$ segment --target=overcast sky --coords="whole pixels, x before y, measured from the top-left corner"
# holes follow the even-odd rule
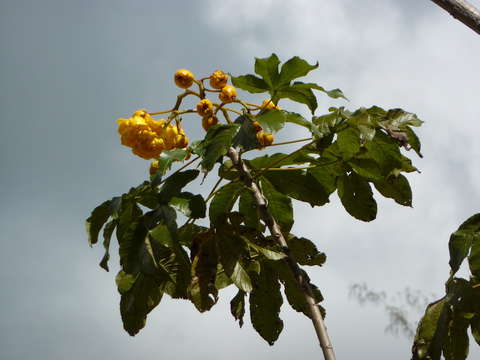
[[[448,273],[448,237],[465,218],[479,211],[480,146],[478,100],[480,37],[428,0],[327,0],[319,1],[247,0],[239,1],[69,0],[0,0],[0,98],[2,130],[0,134],[0,231],[2,247],[0,254],[0,358],[8,360],[43,359],[185,359],[195,355],[199,359],[239,359],[247,357],[262,359],[322,358],[309,320],[283,307],[282,314],[286,326],[278,342],[271,348],[254,332],[248,321],[241,330],[229,315],[229,290],[211,313],[199,314],[190,303],[164,299],[149,317],[146,328],[133,339],[122,328],[118,305],[119,299],[114,280],[118,259],[114,257],[110,274],[97,267],[102,255],[102,247],[88,248],[83,222],[95,205],[145,180],[148,163],[120,146],[115,121],[139,108],[158,110],[170,108],[178,90],[172,83],[173,71],[183,67],[205,76],[218,68],[238,75],[253,71],[253,58],[277,53],[283,61],[296,55],[321,64],[309,79],[327,88],[340,87],[351,100],[346,106],[352,109],[363,106],[401,107],[416,114],[426,122],[420,132],[424,158],[413,161],[423,173],[409,175],[414,193],[414,209],[401,207],[392,201],[380,200],[378,219],[371,223],[357,222],[342,209],[335,194],[330,205],[320,208],[298,205],[294,233],[310,238],[329,256],[325,266],[310,276],[326,296],[327,323],[338,359],[409,359],[411,342],[383,332],[389,321],[382,308],[361,307],[347,295],[350,284],[366,282],[371,288],[394,294],[408,287],[441,296]],[[343,102],[320,98],[317,114]],[[187,126],[191,139],[201,136],[199,123]]]

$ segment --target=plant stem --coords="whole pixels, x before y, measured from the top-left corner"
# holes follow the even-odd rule
[[[335,360],[335,356],[332,345],[330,340],[322,317],[318,306],[313,296],[309,281],[305,276],[303,272],[288,250],[287,242],[282,233],[279,225],[269,211],[265,197],[256,183],[253,178],[250,171],[246,165],[241,159],[238,152],[231,146],[227,154],[232,161],[233,165],[239,171],[241,179],[244,183],[252,192],[258,207],[262,219],[268,227],[271,234],[276,240],[278,244],[282,247],[287,255],[285,260],[291,270],[296,281],[303,293],[310,313],[310,317],[316,332],[325,360]]]
[[[451,14],[455,18],[466,25],[479,34],[480,34],[480,10],[478,9],[467,1],[463,0],[431,0],[435,3]]]

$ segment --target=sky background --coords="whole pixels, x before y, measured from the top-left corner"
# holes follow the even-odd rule
[[[189,302],[170,300],[167,296],[150,315],[145,329],[133,339],[123,330],[118,307],[119,298],[114,281],[118,259],[114,256],[109,274],[97,266],[103,254],[102,247],[88,248],[83,222],[96,205],[146,180],[148,164],[119,144],[115,121],[141,107],[154,111],[170,108],[178,91],[171,78],[178,67],[206,75],[219,68],[234,74],[253,73],[253,59],[276,53],[284,61],[296,55],[321,65],[308,79],[327,88],[341,88],[351,101],[347,103],[319,97],[319,115],[330,105],[400,107],[417,114],[426,123],[418,132],[422,140],[424,160],[411,155],[422,174],[409,174],[414,196],[413,210],[379,198],[378,219],[371,223],[357,222],[342,209],[335,194],[328,206],[313,209],[298,203],[294,233],[311,239],[329,256],[325,267],[311,271],[311,277],[326,296],[327,324],[338,359],[409,359],[411,341],[384,332],[389,319],[382,307],[362,306],[348,296],[350,285],[363,282],[392,296],[408,287],[441,297],[448,272],[448,237],[462,221],[479,210],[480,153],[478,100],[480,37],[428,0],[355,0],[293,1],[275,0],[212,1],[0,0],[0,101],[2,130],[0,134],[0,238],[3,246],[0,255],[0,358],[8,360],[43,359],[185,359],[196,355],[200,359],[267,359],[322,358],[310,323],[305,317],[282,307],[285,328],[277,343],[271,348],[254,331],[248,321],[241,330],[231,317],[228,304],[233,292],[227,290],[211,313],[199,314]],[[186,129],[191,140],[203,136],[199,119],[192,118]],[[289,137],[303,136],[300,130],[290,129]],[[473,343],[470,359],[480,355]],[[293,107],[307,116],[306,108]]]

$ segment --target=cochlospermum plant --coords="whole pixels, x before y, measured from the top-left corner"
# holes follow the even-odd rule
[[[165,294],[175,299],[187,299],[201,312],[209,311],[217,302],[220,290],[232,285],[238,289],[231,302],[231,314],[242,326],[247,305],[252,326],[270,344],[275,343],[283,328],[279,308],[285,300],[293,309],[311,318],[326,359],[334,359],[334,353],[323,322],[325,311],[320,304],[324,297],[301,266],[322,266],[327,258],[311,240],[291,233],[294,220],[292,200],[306,202],[313,207],[326,205],[335,191],[347,212],[363,222],[376,219],[377,208],[372,189],[404,206],[412,206],[412,192],[405,174],[417,171],[406,154],[409,149],[420,155],[420,143],[412,127],[423,124],[415,115],[400,109],[385,110],[376,106],[350,111],[343,107],[331,107],[326,114],[316,115],[317,101],[314,90],[336,99],[345,98],[339,89],[328,91],[316,84],[296,81],[318,67],[296,56],[282,64],[276,55],[255,60],[255,75],[232,76],[219,70],[199,79],[183,68],[174,74],[174,83],[182,89],[172,109],[156,112],[138,110],[129,118],[117,120],[122,144],[131,148],[133,153],[151,162],[149,180],[121,195],[106,201],[94,209],[86,223],[90,246],[96,244],[102,227],[105,254],[99,265],[108,271],[109,247],[114,230],[119,245],[120,271],[115,278],[121,295],[120,310],[125,330],[132,336],[145,326],[147,314],[157,306]],[[205,137],[191,144],[182,127],[182,119],[188,116],[200,117]],[[215,169],[218,179],[213,188],[197,194],[188,191],[189,184],[201,175],[205,176]],[[286,122],[308,129],[310,137],[281,142],[281,131]],[[307,106],[313,116],[308,118],[278,106],[284,98]],[[297,150],[251,157],[251,153],[288,144],[298,144]],[[243,101],[238,88],[254,94],[266,94],[256,104]],[[199,98],[194,109],[181,108],[185,97]],[[178,214],[183,214],[186,220],[179,225]],[[195,224],[201,218],[204,225]],[[176,170],[170,170],[178,162]]]

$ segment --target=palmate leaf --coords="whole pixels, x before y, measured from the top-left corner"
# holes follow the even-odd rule
[[[174,149],[170,150],[166,150],[161,153],[158,160],[158,165],[159,163],[157,174],[152,176],[155,178],[158,175],[160,178],[166,174],[170,170],[172,163],[180,161],[184,161],[190,152],[184,149]]]
[[[448,329],[445,340],[443,346],[443,354],[446,360],[464,360],[467,358],[469,351],[469,338],[468,336],[469,320],[465,318],[459,313],[454,313],[451,320],[448,325]]]
[[[241,192],[244,186],[243,183],[237,182],[232,182],[225,185],[219,189],[217,193],[212,200],[209,207],[209,216],[211,224],[216,224],[221,222],[225,218],[232,208]]]
[[[253,121],[250,117],[246,115],[242,115],[235,120],[235,124],[238,124],[240,127],[238,131],[233,140],[233,147],[240,147],[245,150],[250,150],[258,148],[260,144],[256,136],[256,131],[254,126],[252,125]]]
[[[336,141],[338,145],[338,149],[340,154],[344,160],[349,160],[360,151],[360,145],[361,147],[360,138],[360,134],[358,130],[352,127],[348,127],[348,128],[337,133],[337,139]]]
[[[393,199],[400,205],[412,207],[412,191],[409,183],[407,178],[402,175],[396,176],[391,176],[383,180],[374,182],[375,187],[384,197]]]
[[[245,298],[246,294],[243,290],[239,290],[235,296],[231,301],[230,303],[231,313],[235,319],[239,321],[239,326],[242,327],[243,325],[243,319],[245,312]]]
[[[192,181],[201,173],[197,170],[187,170],[173,174],[169,177],[167,179],[163,185],[158,196],[161,202],[167,203],[175,196],[179,195],[181,191],[186,185]]]
[[[180,245],[176,232],[172,232],[166,224],[161,224],[149,231],[151,248],[152,248],[152,257],[154,257],[158,270],[165,273],[165,277],[166,282],[164,287],[164,291],[174,298],[188,298],[187,289],[191,281],[191,264],[185,251]]]
[[[318,251],[316,245],[311,241],[302,237],[300,238],[293,236],[289,237],[287,241],[289,249],[295,260],[301,265],[307,265],[311,266],[318,265],[320,266],[324,264],[326,260],[326,256],[325,253]]]
[[[249,92],[252,93],[260,93],[269,91],[270,87],[264,80],[254,75],[249,74],[247,75],[237,77],[230,75],[232,82],[234,86]]]
[[[316,98],[313,92],[310,88],[302,86],[299,84],[293,84],[293,85],[280,88],[276,91],[274,96],[272,96],[272,102],[276,103],[283,98],[287,98],[293,101],[307,105],[313,115],[318,105]]]
[[[199,248],[192,261],[192,279],[189,288],[189,298],[195,306],[200,312],[204,312],[210,310],[213,305],[215,305],[218,299],[218,291],[215,286],[215,281],[217,270],[217,265],[219,260],[216,248],[216,243],[214,234],[210,233],[204,233],[199,238]]]
[[[262,178],[261,185],[263,193],[267,200],[268,204],[268,208],[270,212],[280,226],[283,233],[288,233],[292,227],[294,222],[293,214],[293,210],[291,198],[286,195],[277,191],[273,186],[266,178]]]
[[[278,65],[281,63],[276,54],[272,54],[269,58],[255,58],[255,64],[254,68],[256,74],[260,75],[272,90],[278,86],[279,78]]]
[[[98,236],[99,232],[108,219],[112,214],[112,202],[113,201],[109,200],[104,202],[93,210],[91,214],[87,219],[85,224],[87,233],[88,235],[88,239],[90,246],[96,244],[98,241]]]
[[[254,286],[249,298],[251,323],[260,336],[271,345],[277,340],[283,328],[283,322],[279,316],[280,310],[283,300],[280,290],[280,286],[275,271],[264,261],[261,266],[261,271],[254,283]]]
[[[297,78],[302,77],[306,75],[311,71],[319,67],[318,62],[313,65],[308,64],[308,62],[304,60],[297,56],[295,56],[287,61],[282,65],[279,77],[279,84],[280,86],[288,84],[293,80]]]
[[[417,360],[426,359],[429,355],[431,360],[440,360],[443,340],[448,330],[448,321],[450,316],[448,308],[448,302],[446,298],[442,298],[428,306],[418,326],[413,348],[413,356],[412,360]]]
[[[105,225],[103,235],[104,239],[103,244],[105,251],[105,253],[99,265],[105,270],[108,272],[109,271],[108,262],[110,257],[109,253],[109,249],[111,237],[115,228],[117,224],[116,220],[112,220]]]
[[[203,171],[207,172],[211,170],[219,158],[225,155],[232,144],[236,135],[239,130],[240,126],[239,124],[221,124],[210,127],[204,140],[197,144],[195,148],[195,152],[202,157],[201,164]]]
[[[263,130],[269,133],[274,133],[280,131],[284,126],[286,119],[284,111],[272,109],[270,110],[264,110],[254,118],[261,126]]]
[[[302,312],[306,317],[311,317],[310,310],[305,298],[304,290],[299,286],[286,262],[276,262],[272,264],[278,274],[278,276],[284,287],[284,292],[288,302],[293,309],[298,312]],[[314,285],[310,283],[310,285],[316,304],[320,303],[324,299],[319,289]],[[323,317],[325,317],[325,310],[319,306]],[[308,278],[305,273],[304,276]]]
[[[145,325],[147,314],[158,305],[162,297],[162,292],[158,283],[153,277],[140,273],[134,282],[128,290],[122,293],[120,304],[120,308],[124,329],[132,336],[136,335]]]
[[[480,242],[480,214],[475,214],[464,222],[458,229],[458,230],[451,235],[449,242],[450,259],[449,264],[451,268],[451,273],[454,274],[458,271],[463,260],[467,257],[474,242]]]
[[[368,222],[373,220],[376,218],[377,210],[377,204],[373,197],[373,193],[368,182],[358,175],[352,172],[353,173],[344,175],[338,178],[338,195],[346,211],[356,219]]]
[[[277,191],[295,199],[309,203],[312,206],[320,206],[329,202],[329,195],[323,186],[309,173],[302,170],[294,170],[290,171],[267,171],[263,176],[274,186]]]
[[[239,211],[244,217],[244,222],[246,226],[256,229],[260,229],[260,217],[258,211],[258,207],[254,197],[252,193],[249,189],[245,188],[240,194],[239,203]]]
[[[245,253],[246,255],[245,243],[240,237],[229,231],[227,232],[220,230],[217,235],[216,239],[217,251],[219,255],[219,259],[225,272],[236,286],[241,290],[245,292],[250,292],[252,289],[252,283],[250,278],[242,264],[242,259]]]
[[[202,196],[198,194],[197,195],[187,192],[183,192],[173,197],[170,201],[170,205],[185,215],[185,216],[190,217],[193,219],[204,218],[206,213],[206,205],[204,200]]]

